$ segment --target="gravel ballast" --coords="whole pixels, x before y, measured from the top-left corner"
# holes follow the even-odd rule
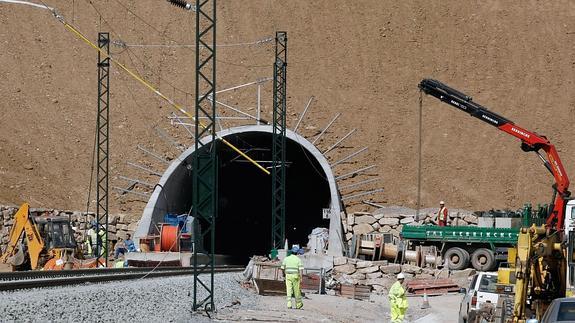
[[[20,291],[0,293],[0,318],[1,322],[10,321],[17,321],[100,322],[104,321],[141,322],[162,321],[175,322],[204,321],[204,317],[197,314],[192,317],[191,310],[193,299],[193,276],[180,276],[176,277],[157,278],[53,288],[33,289]],[[231,307],[233,303],[239,301],[239,305],[233,306],[247,309],[252,308],[257,302],[258,296],[240,286],[241,274],[235,273],[221,273],[214,276],[215,293],[214,298],[216,308],[220,311]]]

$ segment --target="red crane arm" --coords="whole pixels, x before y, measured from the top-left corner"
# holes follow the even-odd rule
[[[446,103],[459,109],[485,122],[490,124],[507,133],[521,140],[521,147],[525,152],[534,151],[540,158],[546,167],[553,175],[555,182],[553,186],[555,195],[553,204],[549,215],[546,221],[547,227],[554,227],[558,230],[562,230],[564,225],[564,209],[566,201],[570,197],[569,186],[569,180],[557,151],[554,146],[545,136],[541,136],[516,125],[511,121],[499,115],[472,101],[471,97],[436,80],[429,79],[425,79],[420,82],[419,87],[426,94],[431,95]],[[542,149],[546,154],[547,160],[538,151]]]

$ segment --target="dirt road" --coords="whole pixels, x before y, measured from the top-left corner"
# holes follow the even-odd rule
[[[386,295],[373,295],[369,301],[352,300],[336,296],[320,295],[313,294],[304,299],[304,310],[287,309],[285,305],[285,297],[261,296],[258,303],[253,309],[234,309],[221,311],[217,314],[216,319],[226,321],[258,321],[281,322],[384,322],[390,321],[389,306]],[[457,317],[462,294],[456,294],[433,297],[429,297],[430,308],[421,310],[422,297],[409,297],[408,301],[410,306],[407,311],[406,322],[424,322],[428,323],[443,322],[457,322]]]

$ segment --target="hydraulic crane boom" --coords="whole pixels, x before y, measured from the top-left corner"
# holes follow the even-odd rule
[[[569,189],[569,180],[556,149],[545,136],[542,136],[518,126],[511,121],[499,115],[472,101],[471,97],[436,80],[430,79],[425,79],[420,82],[419,87],[424,93],[435,97],[442,101],[463,111],[521,140],[521,149],[526,152],[532,151],[536,153],[542,161],[547,169],[551,172],[555,180],[553,187],[554,191],[553,205],[550,206],[550,212],[546,220],[546,226],[549,228],[554,228],[561,233],[564,227],[565,213],[565,204],[570,195]],[[546,154],[547,158],[543,157],[538,151],[542,149]]]

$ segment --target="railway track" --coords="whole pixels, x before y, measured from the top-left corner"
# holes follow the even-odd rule
[[[94,283],[123,280],[129,280],[160,277],[190,275],[194,275],[194,268],[190,267],[160,267],[156,268],[112,268],[71,270],[53,271],[36,271],[18,272],[0,273],[0,291],[7,291],[25,289],[75,285],[87,283]],[[215,273],[230,272],[236,272],[243,271],[245,267],[222,265],[215,267]]]

